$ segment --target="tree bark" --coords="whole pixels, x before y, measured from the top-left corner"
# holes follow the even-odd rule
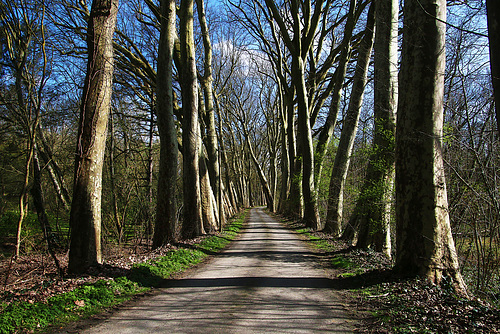
[[[257,172],[266,200],[267,209],[274,213],[274,198],[270,189],[269,184],[260,164],[255,155],[253,148],[249,139],[249,135],[244,124],[242,124],[245,138],[249,151],[250,156],[253,162]]]
[[[147,218],[146,235],[146,239],[149,241],[153,234],[153,218],[154,216],[153,199],[153,146],[155,122],[155,106],[153,105],[149,107],[151,107],[150,114],[148,134],[147,164],[146,179],[147,199],[146,220]],[[161,151],[160,153],[160,162],[161,160]],[[160,139],[160,147],[161,145],[161,137]],[[175,144],[177,147],[177,142]]]
[[[342,49],[339,58],[339,63],[332,78],[334,87],[332,92],[332,96],[328,113],[327,118],[319,135],[315,153],[315,181],[317,185],[322,173],[322,171],[324,158],[326,153],[337,122],[338,115],[347,68],[351,53],[351,41],[356,21],[356,10],[357,0],[351,0],[346,25],[343,32]]]
[[[397,0],[379,0],[376,4],[376,29],[374,47],[374,128],[373,151],[369,162],[366,179],[356,206],[354,217],[349,224],[360,227],[357,247],[364,248],[373,247],[374,251],[382,252],[391,258],[390,221],[390,213],[394,173],[395,126],[397,105],[397,64],[398,58],[397,47],[399,4]]]
[[[341,231],[343,214],[343,190],[346,179],[359,120],[361,108],[367,77],[368,68],[373,44],[374,26],[374,6],[370,5],[364,36],[359,47],[359,54],[356,68],[353,80],[353,84],[348,109],[344,121],[339,144],[333,165],[329,188],[327,217],[324,229],[325,232],[330,233],[338,237]]]
[[[211,186],[214,194],[218,195],[220,191],[218,183],[219,181],[219,162],[217,136],[215,122],[214,100],[212,68],[212,49],[208,25],[206,19],[204,0],[196,0],[199,21],[202,33],[204,52],[204,73],[202,82],[205,104],[205,115],[206,137],[206,141],[205,145],[208,157],[207,166],[210,177]]]
[[[183,113],[182,126],[183,172],[184,216],[181,233],[183,238],[192,238],[204,234],[202,217],[200,183],[199,170],[199,161],[200,147],[199,143],[200,131],[198,109],[198,89],[193,26],[193,0],[181,0],[180,7],[180,40],[182,68],[180,70],[180,83],[182,95],[182,109]]]
[[[176,7],[175,0],[162,0],[160,4],[161,18],[161,26],[159,46],[156,100],[157,122],[160,138],[160,162],[157,195],[157,202],[155,227],[153,237],[153,248],[161,247],[176,240],[176,230],[178,222],[177,211],[176,189],[178,168],[178,145],[177,134],[174,121],[174,107],[172,86],[174,41],[175,37]]]
[[[302,218],[306,225],[315,230],[319,229],[320,225],[320,220],[315,191],[314,174],[314,158],[310,119],[309,100],[305,80],[305,60],[313,44],[314,37],[322,15],[328,11],[324,7],[324,1],[316,1],[313,8],[310,2],[306,3],[302,6],[301,2],[297,0],[292,0],[290,4],[293,38],[290,37],[290,30],[288,24],[283,19],[275,3],[270,0],[265,0],[266,6],[272,14],[272,17],[278,26],[282,37],[290,53],[292,60],[291,72],[293,85],[296,91],[298,119],[297,117],[299,143],[298,158],[302,164],[302,188],[304,203],[304,213]],[[307,9],[302,11],[303,7]],[[297,173],[297,169],[293,172]]]
[[[300,157],[302,160],[302,189],[304,201],[304,214],[302,219],[306,226],[316,230],[320,229],[320,220],[315,191],[314,176],[314,161],[312,137],[310,123],[308,101],[304,78],[305,76],[303,59],[299,56],[292,59],[292,76],[297,89],[298,111],[298,125],[299,133],[298,137],[301,142],[301,152]]]
[[[490,64],[495,103],[497,126],[497,130],[500,135],[500,56],[497,51],[500,50],[500,2],[497,0],[486,0],[488,31],[490,58]]]
[[[87,35],[88,61],[86,77],[83,91],[77,142],[73,198],[70,217],[71,237],[69,257],[69,272],[74,273],[80,273],[85,271],[88,267],[102,262],[101,243],[101,211],[102,171],[107,130],[107,125],[111,102],[113,71],[113,46],[112,39],[115,27],[118,7],[118,0],[93,0]]]
[[[212,233],[218,230],[218,223],[217,206],[214,202],[215,197],[212,190],[210,177],[209,172],[207,166],[207,160],[203,153],[200,157],[200,168],[199,166],[200,174],[200,186],[202,206],[202,214],[204,231],[207,233]]]
[[[289,192],[290,177],[289,158],[287,135],[288,130],[286,120],[282,116],[281,121],[282,124],[281,127],[282,136],[281,134],[281,157],[280,161],[281,173],[281,178],[280,195],[278,208],[278,212],[284,214],[286,213],[286,205],[287,199]]]
[[[287,131],[290,177],[290,183],[286,207],[286,213],[291,217],[301,219],[303,216],[303,208],[302,183],[301,171],[302,169],[302,161],[298,159],[297,150],[297,140],[295,124],[296,123],[296,119],[294,111],[293,97],[285,94],[285,106],[287,110],[288,132]]]
[[[446,0],[406,0],[404,9],[403,47],[400,80],[404,85],[399,93],[396,144],[396,253],[395,270],[407,276],[422,276],[437,284],[446,276],[452,281],[458,291],[465,293],[466,288],[460,273],[458,261],[450,225],[442,152],[443,105],[445,61]]]

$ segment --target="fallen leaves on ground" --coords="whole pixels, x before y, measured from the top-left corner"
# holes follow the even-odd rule
[[[333,270],[332,278],[337,289],[344,291],[351,291],[353,299],[351,305],[354,310],[364,312],[366,318],[356,331],[365,333],[500,333],[500,310],[487,302],[472,296],[468,299],[456,295],[452,286],[446,282],[439,287],[426,280],[418,279],[406,279],[399,277],[392,272],[392,263],[385,255],[376,252],[357,249],[342,241],[320,232],[311,232],[312,236],[326,240],[333,246],[334,252],[325,253],[325,257],[330,258],[341,256],[350,262],[354,263],[356,275],[347,277],[341,275],[353,270],[353,268]],[[294,223],[293,228],[297,229],[301,228],[300,224]]]
[[[163,256],[169,251],[177,247],[170,245],[151,251],[147,245],[140,246],[132,245],[133,246],[108,247],[104,255],[105,263],[98,267],[90,268],[86,275],[80,277],[68,276],[61,278],[54,263],[48,254],[34,254],[27,256],[22,256],[14,262],[11,258],[0,258],[0,301],[7,303],[16,301],[35,302],[44,301],[54,295],[70,291],[86,283],[92,283],[100,279],[112,277],[126,276],[133,264],[143,262]],[[59,253],[57,256],[62,267],[67,268],[68,253]]]

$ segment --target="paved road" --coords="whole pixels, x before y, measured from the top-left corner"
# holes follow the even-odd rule
[[[331,281],[314,259],[316,255],[310,250],[291,232],[259,208],[251,210],[249,221],[238,240],[234,241],[229,248],[194,272],[190,277],[172,282],[171,287],[163,289],[160,293],[121,310],[100,324],[80,332],[85,333],[205,333],[347,333],[352,332],[352,321],[347,314],[338,294],[331,288]]]

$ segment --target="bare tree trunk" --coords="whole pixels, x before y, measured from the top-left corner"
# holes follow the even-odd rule
[[[327,118],[318,138],[315,154],[315,179],[317,184],[321,176],[323,165],[323,161],[336,125],[342,94],[347,68],[351,54],[351,41],[355,24],[357,19],[355,14],[356,10],[357,0],[351,0],[346,25],[344,29],[342,44],[341,43],[342,50],[339,57],[339,63],[334,73],[333,80],[334,87],[332,93],[332,98],[329,109]]]
[[[20,195],[19,196],[19,207],[20,213],[17,225],[16,243],[16,247],[15,256],[17,259],[20,256],[21,242],[22,224],[28,210],[28,188],[29,184],[30,172],[34,151],[33,144],[33,140],[29,137],[25,164],[24,167],[24,179]]]
[[[279,200],[277,208],[278,213],[286,214],[286,206],[287,198],[289,193],[290,171],[289,162],[288,139],[288,130],[287,115],[285,99],[285,93],[282,86],[280,81],[278,79],[277,84],[277,90],[279,95],[278,110],[280,114],[279,116],[280,124],[281,137],[280,158],[281,179]]]
[[[214,233],[218,228],[217,203],[213,204],[211,200],[215,198],[213,191],[211,178],[209,168],[210,162],[208,157],[206,144],[205,146],[202,140],[207,138],[203,134],[199,139],[200,154],[199,161],[200,183],[202,214],[204,229],[206,233]],[[202,90],[198,90],[199,100],[199,113],[206,116],[206,110]],[[202,123],[200,126],[200,133],[204,133]],[[218,154],[216,150],[214,154]]]
[[[487,14],[490,57],[490,63],[495,105],[497,125],[497,130],[500,135],[500,56],[497,51],[500,50],[500,2],[497,0],[486,0]]]
[[[199,166],[200,174],[200,186],[202,206],[202,213],[203,223],[204,229],[206,233],[211,233],[215,232],[218,228],[218,219],[216,209],[216,204],[214,205],[213,201],[214,197],[213,192],[211,187],[210,176],[208,171],[206,159],[203,153],[200,157],[200,168]]]
[[[340,140],[335,159],[330,180],[328,200],[327,218],[324,229],[325,232],[330,233],[338,237],[341,231],[343,214],[343,192],[357,130],[366,81],[369,63],[373,44],[374,26],[374,12],[375,8],[371,4],[368,16],[364,36],[359,47],[359,52],[357,64],[353,80],[353,84],[348,109],[345,117]]]
[[[270,189],[269,184],[260,164],[256,157],[251,144],[248,133],[244,124],[242,124],[244,130],[244,134],[249,151],[250,156],[252,160],[257,171],[258,176],[266,199],[267,208],[272,212],[274,212],[274,199]]]
[[[32,116],[31,112],[27,106],[25,98],[23,94],[22,82],[23,82],[23,65],[19,64],[25,62],[25,57],[23,60],[16,63],[15,74],[15,85],[17,96],[18,104],[22,114],[21,117],[24,117],[27,141],[26,146],[27,144],[26,158],[24,168],[23,182],[19,198],[19,211],[20,213],[17,225],[16,246],[15,256],[17,259],[20,255],[21,242],[22,224],[28,209],[28,192],[29,182],[34,151],[34,146],[36,135],[36,130],[32,126]],[[22,47],[27,49],[30,42],[26,42]]]
[[[304,201],[304,214],[302,219],[308,227],[317,230],[320,226],[320,221],[315,190],[314,175],[314,158],[310,119],[309,100],[305,80],[305,67],[304,62],[313,44],[314,37],[321,18],[324,12],[324,1],[316,1],[313,8],[310,1],[304,4],[297,0],[290,1],[290,14],[292,26],[293,37],[290,36],[290,29],[288,23],[284,22],[279,10],[274,2],[270,0],[265,0],[266,5],[272,14],[274,20],[279,27],[283,39],[291,55],[292,61],[291,71],[293,86],[295,87],[298,107],[298,134],[300,151],[298,150],[302,165],[302,189]],[[307,29],[303,25],[303,21],[307,22]],[[302,11],[303,7],[307,9]]]
[[[205,145],[208,157],[207,166],[210,177],[211,185],[214,194],[219,194],[220,190],[218,185],[219,179],[219,162],[217,136],[215,123],[215,119],[213,89],[212,62],[212,48],[210,38],[209,30],[206,19],[204,0],[196,0],[199,21],[202,33],[204,52],[204,74],[202,82],[205,104],[205,123],[207,136]]]
[[[183,238],[191,238],[204,234],[202,217],[200,183],[199,170],[199,160],[200,148],[199,143],[200,131],[198,109],[198,89],[193,26],[193,0],[181,0],[180,7],[180,34],[181,58],[183,65],[180,71],[180,83],[182,95],[182,103],[183,117],[182,122],[183,172],[184,216],[181,234]]]
[[[83,92],[77,143],[73,197],[70,216],[71,238],[69,257],[69,271],[73,273],[82,273],[90,266],[102,262],[101,243],[101,213],[102,171],[107,130],[107,125],[111,102],[113,71],[113,45],[112,40],[115,27],[118,8],[118,0],[93,0],[91,12],[88,22],[89,26],[87,34],[88,62],[87,70]]]
[[[355,211],[354,217],[349,224],[360,227],[357,246],[361,248],[373,247],[377,252],[383,252],[391,258],[390,221],[390,211],[393,185],[394,167],[395,124],[397,105],[397,63],[398,59],[397,47],[399,4],[397,0],[379,0],[376,4],[376,29],[374,47],[374,128],[373,151],[369,162],[367,174]]]
[[[287,201],[287,208],[286,212],[290,217],[302,219],[303,214],[303,207],[302,184],[301,170],[302,168],[301,160],[297,156],[297,143],[295,127],[295,120],[296,120],[294,111],[293,98],[288,97],[285,99],[288,116],[288,134],[287,132],[288,145],[290,177],[290,183]]]
[[[146,234],[146,239],[149,241],[152,236],[153,232],[153,219],[154,215],[153,202],[153,148],[154,126],[154,110],[155,106],[153,104],[150,111],[149,130],[148,136],[147,165],[146,185],[147,191],[147,202],[146,217],[147,221]],[[160,162],[161,160],[161,152],[160,154]],[[175,144],[177,147],[177,142]],[[158,81],[157,86],[158,88]]]
[[[222,231],[226,221],[226,218],[230,216],[229,210],[226,210],[226,213],[224,213],[224,204],[225,188],[223,183],[222,174],[222,152],[224,148],[222,144],[219,139],[219,145],[217,153],[218,163],[218,179],[216,180],[218,185],[217,202],[219,222],[219,231]],[[219,115],[218,119],[219,133],[219,138],[221,138],[222,124],[222,118],[220,114],[220,110],[221,109],[217,108]],[[217,101],[214,96],[215,106],[218,106]]]
[[[225,172],[226,190],[229,201],[228,201],[235,210],[239,209],[237,198],[233,184],[229,176],[229,167],[227,159],[227,154],[225,150],[222,150],[221,155],[221,162],[225,167]]]
[[[176,7],[175,0],[162,0],[160,5],[161,15],[161,26],[159,50],[157,82],[157,96],[156,100],[157,108],[158,128],[160,136],[160,165],[157,195],[157,207],[155,227],[153,238],[153,248],[158,248],[176,240],[177,214],[176,186],[177,182],[178,164],[178,147],[177,134],[174,121],[174,108],[172,84],[172,73],[176,15]]]
[[[281,129],[282,133],[281,140],[281,160],[280,158],[281,166],[281,178],[280,195],[278,209],[278,213],[286,213],[286,203],[289,192],[289,186],[290,182],[289,177],[290,173],[289,162],[289,155],[287,137],[288,127],[287,129],[286,118],[285,121],[282,117],[282,124]]]
[[[320,228],[320,220],[315,191],[314,176],[314,160],[312,138],[309,115],[308,101],[304,78],[305,76],[303,60],[300,56],[292,58],[292,76],[297,89],[298,109],[298,122],[299,136],[301,151],[300,157],[302,160],[302,189],[304,201],[304,211],[303,220],[307,227],[317,230]]]
[[[446,0],[405,1],[404,14],[403,49],[400,77],[401,88],[399,92],[396,149],[396,258],[395,269],[404,275],[425,277],[439,285],[445,276],[451,280],[459,292],[466,293],[466,288],[460,273],[458,261],[450,225],[442,152],[443,106],[445,60]]]

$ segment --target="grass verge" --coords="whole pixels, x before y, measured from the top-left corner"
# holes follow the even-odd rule
[[[18,333],[42,331],[50,326],[61,326],[70,322],[99,313],[108,308],[128,300],[134,296],[159,286],[166,279],[170,278],[173,274],[181,272],[199,263],[209,255],[220,251],[236,237],[246,218],[248,210],[242,212],[226,226],[223,233],[207,237],[198,243],[189,248],[181,248],[170,251],[164,256],[142,263],[136,263],[131,269],[128,275],[123,277],[101,279],[91,284],[85,284],[69,292],[62,293],[49,298],[44,302],[26,302],[0,303],[0,333]]]
[[[295,230],[295,232],[302,235],[308,239],[314,247],[323,251],[327,252],[331,252],[336,250],[336,247],[331,244],[325,239],[313,234],[312,230],[308,228],[300,228]]]
[[[337,255],[330,259],[330,263],[333,268],[341,270],[343,272],[339,274],[339,277],[346,278],[355,276],[363,273],[364,271],[356,262],[342,255]],[[338,250],[338,245],[332,244],[329,239],[325,239],[323,233],[313,232],[307,228],[301,228],[294,230],[305,237],[311,242],[312,246],[322,251],[327,252],[334,252]]]

